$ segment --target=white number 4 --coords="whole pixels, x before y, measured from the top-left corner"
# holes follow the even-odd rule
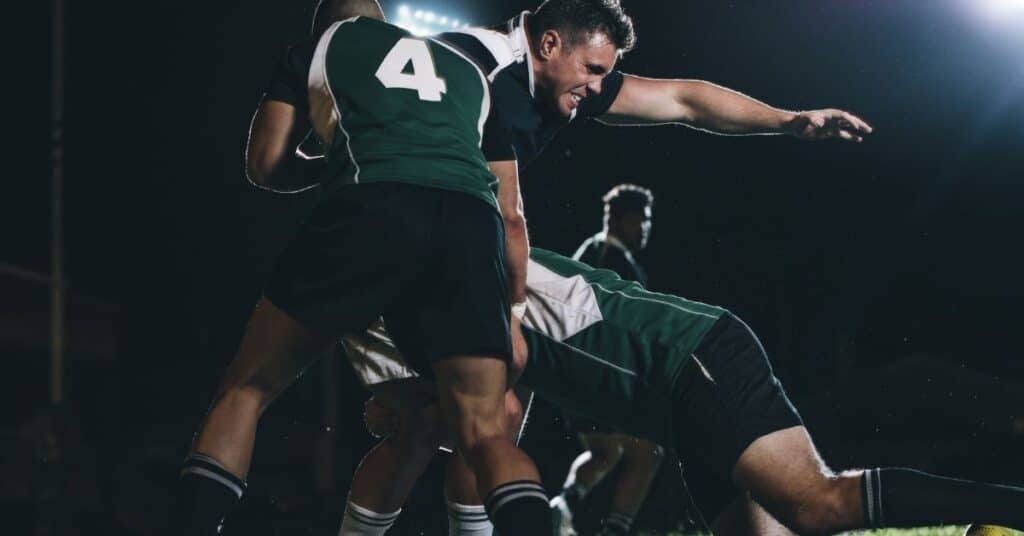
[[[442,100],[442,94],[446,92],[446,85],[445,80],[436,76],[435,67],[426,43],[421,40],[409,38],[401,38],[385,57],[375,74],[386,88],[400,88],[417,90],[420,100],[437,102]],[[406,66],[411,60],[412,66],[412,73],[408,74],[404,72]]]

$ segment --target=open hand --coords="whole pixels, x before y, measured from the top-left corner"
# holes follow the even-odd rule
[[[806,140],[819,140],[835,138],[857,142],[863,141],[863,136],[872,133],[872,127],[855,115],[838,109],[825,109],[800,112],[786,125],[786,132],[798,138]]]

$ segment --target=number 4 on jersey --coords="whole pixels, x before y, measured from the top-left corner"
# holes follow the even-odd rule
[[[435,67],[426,43],[421,40],[409,38],[402,38],[396,43],[383,60],[376,72],[376,76],[386,88],[400,88],[416,90],[420,99],[426,101],[440,102],[446,90],[445,80],[436,76]],[[412,73],[408,74],[404,72],[406,66],[411,60],[412,66]]]

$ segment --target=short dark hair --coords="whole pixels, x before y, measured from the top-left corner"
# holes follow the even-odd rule
[[[383,20],[384,16],[377,0],[319,0],[314,11],[312,30],[314,36],[319,36],[335,22],[358,16],[363,16]]]
[[[627,213],[632,212],[642,212],[647,206],[654,207],[654,197],[651,190],[634,184],[624,183],[614,187],[602,197],[605,204],[605,214],[606,220],[617,220]]]
[[[606,35],[621,53],[627,52],[635,47],[636,39],[632,18],[626,14],[618,0],[545,0],[532,14],[528,27],[532,38],[536,39],[546,31],[553,29],[558,31],[566,40],[570,48],[585,42],[597,32]]]

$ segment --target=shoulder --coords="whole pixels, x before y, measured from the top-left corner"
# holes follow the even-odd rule
[[[592,257],[595,255],[595,251],[599,242],[597,236],[591,236],[584,241],[576,250],[572,257],[575,260],[587,263],[588,261],[592,261]]]
[[[491,82],[504,69],[511,65],[525,62],[527,51],[518,42],[514,34],[507,34],[496,30],[480,28],[469,28],[440,34],[435,38],[458,49],[477,63]]]

